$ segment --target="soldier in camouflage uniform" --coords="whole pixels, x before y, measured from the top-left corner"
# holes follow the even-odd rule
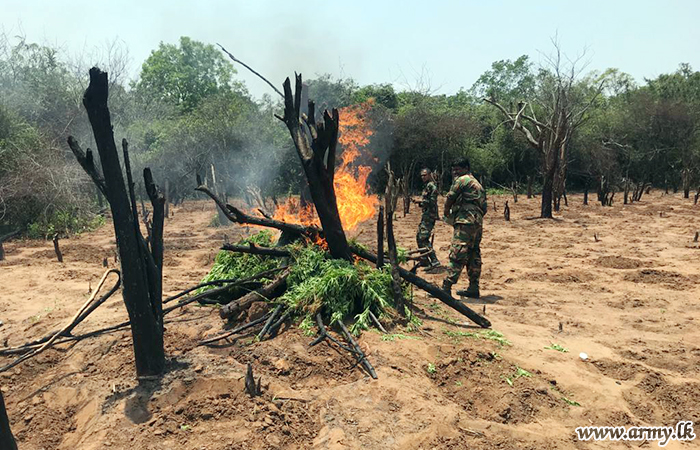
[[[421,179],[425,185],[420,202],[415,202],[422,208],[422,213],[421,220],[416,237],[418,248],[426,248],[431,251],[421,262],[424,267],[428,267],[427,272],[436,272],[441,270],[441,266],[432,247],[430,240],[438,215],[438,206],[437,202],[438,196],[438,191],[436,183],[432,179],[432,175],[429,169],[425,168],[421,170]]]
[[[487,211],[486,192],[470,171],[469,161],[465,159],[454,164],[452,169],[454,180],[445,202],[445,220],[454,227],[454,231],[449,258],[450,262],[447,276],[443,282],[443,289],[451,294],[451,288],[459,279],[462,270],[466,265],[469,278],[469,288],[465,291],[459,291],[458,294],[479,299],[479,279],[481,271],[481,265],[480,244],[482,236],[483,217]]]

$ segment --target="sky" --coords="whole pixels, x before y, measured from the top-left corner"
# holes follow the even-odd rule
[[[453,94],[461,88],[468,89],[496,60],[513,59],[527,53],[536,64],[544,63],[543,55],[552,51],[551,39],[556,35],[565,54],[574,57],[584,51],[588,71],[615,67],[630,74],[638,81],[675,71],[681,62],[687,62],[696,70],[700,70],[700,25],[700,0],[590,0],[586,1],[546,0],[383,1],[379,0],[325,1],[154,0],[70,1],[0,0],[0,30],[9,36],[22,35],[29,41],[60,47],[67,55],[93,54],[115,41],[128,49],[130,77],[137,77],[142,63],[160,42],[176,43],[182,35],[210,44],[218,43],[279,86],[285,78],[298,71],[307,79],[324,73],[355,79],[359,84],[392,83],[399,90],[416,88],[420,79],[436,93]],[[271,88],[237,64],[238,76],[256,98],[271,92]]]

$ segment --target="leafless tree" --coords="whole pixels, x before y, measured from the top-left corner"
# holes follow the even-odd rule
[[[541,218],[552,218],[552,205],[563,195],[566,181],[568,149],[573,133],[587,118],[587,113],[599,97],[604,87],[605,79],[597,80],[593,86],[587,87],[581,86],[578,82],[581,74],[583,54],[574,60],[570,60],[563,55],[558,41],[553,40],[554,50],[553,55],[544,55],[549,69],[541,71],[539,94],[528,102],[524,100],[508,108],[500,104],[496,98],[484,98],[483,101],[493,105],[502,112],[508,124],[512,124],[512,129],[522,133],[530,145],[540,153],[542,160],[543,186],[542,193]]]

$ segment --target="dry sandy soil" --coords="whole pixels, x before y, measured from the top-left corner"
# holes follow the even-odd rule
[[[500,212],[487,215],[483,245],[482,300],[472,307],[483,312],[512,345],[468,335],[477,331],[454,311],[416,290],[415,308],[424,325],[416,332],[394,327],[384,339],[378,332],[365,332],[360,339],[377,370],[379,380],[370,380],[347,356],[324,344],[308,349],[309,337],[288,326],[272,341],[251,344],[250,335],[218,348],[197,347],[198,340],[218,333],[224,325],[213,308],[190,306],[168,317],[166,340],[169,371],[162,380],[136,382],[129,331],[121,331],[53,349],[1,375],[0,380],[20,449],[323,449],[478,449],[653,448],[657,443],[578,442],[573,429],[588,425],[673,425],[680,420],[700,421],[699,246],[691,242],[698,224],[699,207],[678,196],[653,192],[638,204],[605,208],[598,205],[583,206],[581,196],[574,196],[556,220],[536,220],[539,199],[511,201],[512,222],[505,222]],[[50,241],[14,241],[6,245],[7,260],[0,263],[0,344],[14,346],[42,336],[69,320],[102,274],[104,256],[115,266],[111,225],[63,242],[64,263],[55,262]],[[170,294],[196,284],[207,272],[226,233],[231,241],[250,231],[242,227],[208,228],[214,212],[213,202],[198,201],[177,208],[166,224],[164,289]],[[114,296],[74,331],[83,332],[122,321],[127,316],[119,294]],[[243,393],[243,372],[250,361],[262,379],[263,395],[253,400]],[[399,245],[413,249],[418,216],[415,212],[397,222]],[[451,229],[440,222],[435,243],[440,259],[446,263]],[[375,225],[365,223],[358,239],[372,245]],[[671,442],[667,448],[694,448],[696,443]],[[567,348],[568,353],[545,348],[553,343]],[[581,351],[591,356],[585,363],[578,357]],[[506,199],[493,197],[500,210]],[[443,275],[425,275],[437,283]],[[515,376],[523,368],[532,376]],[[12,359],[0,356],[0,365]]]

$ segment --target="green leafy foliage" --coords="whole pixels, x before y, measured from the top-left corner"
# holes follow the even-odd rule
[[[563,353],[567,353],[569,350],[566,348],[560,345],[560,344],[553,343],[549,346],[543,348],[546,349],[558,351]]]
[[[495,330],[490,329],[474,332],[444,330],[444,333],[449,337],[456,339],[464,337],[479,339],[491,340],[497,342],[501,346],[509,346],[513,344],[505,338],[503,334]]]
[[[221,52],[212,46],[182,36],[178,45],[161,43],[158,49],[153,51],[143,64],[139,82],[136,85],[137,90],[143,95],[149,98],[162,100],[180,107],[185,111],[189,111],[193,109],[205,98],[220,92],[230,90],[232,78],[235,70],[230,62],[222,56]]]
[[[579,402],[571,400],[566,397],[561,397],[562,400],[566,403],[571,406],[575,406],[579,407],[581,406]]]
[[[270,270],[279,267],[279,260],[266,256],[243,253],[237,253],[222,250],[217,255],[211,270],[202,280],[202,283],[224,279],[242,279],[250,277],[262,272]],[[267,230],[263,230],[258,233],[239,241],[238,245],[244,245],[252,243],[260,247],[270,247],[273,243],[273,236],[271,232]],[[216,288],[216,286],[208,286],[198,289],[197,294],[205,291]],[[271,281],[268,279],[261,279],[260,282]]]
[[[370,311],[380,318],[390,309],[394,307],[391,289],[391,275],[388,268],[378,270],[363,261],[350,262],[342,260],[332,259],[318,246],[312,244],[307,246],[297,246],[293,248],[292,254],[294,261],[288,283],[288,289],[280,300],[299,311],[307,320],[313,317],[321,308],[331,324],[349,318],[355,320],[350,330],[356,334],[370,326]],[[404,289],[404,296],[410,295],[410,290]]]
[[[61,210],[50,215],[42,217],[39,221],[32,222],[27,227],[27,236],[32,239],[47,239],[57,234],[61,236],[68,236],[94,230],[105,224],[105,218],[100,215],[94,215],[86,213],[83,214]]]
[[[396,334],[383,334],[381,338],[383,340],[381,341],[385,341],[406,340],[404,339],[413,340],[420,340],[423,338],[416,336],[405,335],[403,334],[398,333]]]
[[[501,376],[511,387],[514,386],[514,382],[518,379],[523,377],[528,378],[532,377],[532,374],[518,366],[515,366],[515,371],[513,374],[505,376],[503,375]]]
[[[287,291],[276,302],[286,304],[295,310],[300,319],[300,326],[305,333],[313,333],[315,325],[314,317],[321,309],[329,324],[342,320],[352,319],[353,323],[350,329],[355,335],[371,326],[370,311],[378,317],[382,317],[395,307],[391,289],[391,275],[389,269],[378,270],[363,261],[352,262],[330,258],[326,251],[314,244],[290,246],[292,255],[291,272],[287,281]],[[278,267],[280,263],[279,259],[258,255],[220,251],[212,268],[202,282],[206,282],[221,279],[241,279]],[[240,241],[239,244],[244,245],[251,242],[260,247],[270,247],[273,243],[272,235],[267,229]],[[417,326],[421,325],[419,319],[407,311],[410,325]],[[410,297],[410,289],[404,285],[404,297]],[[203,292],[214,287],[202,287],[198,292]]]

